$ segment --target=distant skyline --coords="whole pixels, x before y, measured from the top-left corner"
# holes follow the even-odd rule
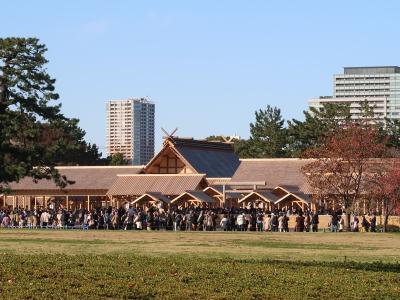
[[[171,131],[178,126],[178,135],[200,138],[215,134],[249,136],[249,123],[254,120],[254,111],[269,104],[281,108],[284,119],[302,119],[309,98],[332,94],[332,75],[343,72],[343,67],[362,66],[400,65],[400,42],[398,38],[400,29],[400,2],[396,1],[227,1],[62,1],[0,1],[1,13],[0,24],[0,36],[38,37],[48,48],[48,72],[57,79],[56,86],[63,106],[62,111],[69,117],[79,118],[81,127],[87,132],[86,140],[98,144],[102,152],[106,153],[106,104],[108,100],[148,96],[156,105],[156,149],[160,148],[163,134],[160,127]]]

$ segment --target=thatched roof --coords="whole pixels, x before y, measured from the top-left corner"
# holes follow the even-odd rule
[[[83,190],[97,190],[105,192],[109,189],[115,180],[118,174],[136,174],[142,171],[143,167],[133,166],[63,166],[56,168],[61,175],[65,175],[68,180],[74,181],[74,183],[69,185],[63,189],[63,192]],[[13,193],[17,193],[21,191],[29,191],[33,193],[36,191],[60,191],[60,188],[56,186],[54,182],[51,180],[44,179],[40,180],[36,183],[30,177],[26,177],[18,182],[13,182],[8,185]]]
[[[146,193],[157,192],[166,195],[179,195],[184,192],[190,190],[203,189],[203,183],[205,178],[205,174],[138,174],[134,175],[121,175],[117,177],[107,193],[107,195],[111,196],[134,195],[138,196]]]

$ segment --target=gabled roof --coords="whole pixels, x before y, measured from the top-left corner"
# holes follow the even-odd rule
[[[164,142],[163,149],[145,166],[145,172],[149,170],[166,149],[171,149],[179,158],[184,164],[194,172],[201,174],[205,174],[209,178],[224,178],[225,181],[233,175],[240,163],[239,158],[234,152],[233,146],[231,144],[220,142],[213,142],[197,140],[187,138],[169,137]]]
[[[310,194],[304,192],[297,187],[296,186],[282,185],[278,187],[277,187],[286,192],[293,195],[297,198],[303,200],[308,203],[311,202],[310,198]]]
[[[311,196],[300,191],[297,187],[291,186],[277,186],[273,191],[273,193],[278,194],[282,195],[281,196],[275,203],[277,204],[286,200],[289,199],[293,198],[304,203],[308,205],[311,203]],[[283,196],[282,194],[283,191]]]
[[[184,198],[187,198],[204,203],[214,203],[215,201],[214,199],[206,194],[202,191],[186,191],[172,200],[171,203],[172,204],[173,204]]]
[[[117,177],[117,174],[137,174],[141,172],[143,168],[142,166],[65,166],[55,167],[61,175],[65,175],[67,179],[76,182],[73,184],[68,185],[62,190],[66,191],[71,190],[108,190],[111,186]],[[9,184],[10,189],[15,192],[22,190],[28,190],[32,191],[39,190],[60,190],[52,180],[43,179],[35,183],[30,177],[26,177],[18,182],[13,182]]]
[[[202,183],[206,175],[202,174],[136,174],[134,175],[119,175],[106,194],[110,196],[134,195],[138,196],[147,193],[154,193],[152,192],[160,193],[164,195],[179,195],[188,190],[202,189]]]
[[[303,202],[308,205],[311,203],[309,195],[305,194],[294,189],[288,190],[280,186],[279,186],[271,191],[259,190],[253,191],[246,195],[238,201],[240,203],[248,199],[253,199],[256,197],[272,204],[277,204],[288,199],[295,199],[299,201]],[[283,194],[277,193],[277,189],[284,193]]]
[[[277,196],[271,192],[267,191],[254,191],[248,194],[238,201],[240,203],[246,200],[255,196],[265,201],[273,204],[279,200],[279,197]]]
[[[161,201],[167,204],[170,203],[171,200],[167,197],[161,194],[161,193],[150,192],[142,195],[134,200],[133,203],[137,203],[146,198],[149,198],[154,201]]]
[[[204,189],[203,188],[203,192],[209,195],[220,196],[224,195],[223,194],[223,192],[222,187],[218,186],[209,186]]]
[[[200,141],[191,139],[180,139],[174,138],[173,143],[175,147],[181,154],[195,169],[199,173],[203,173],[207,175],[207,177],[232,177],[240,163],[239,158],[234,152],[233,146],[230,144],[219,142]]]
[[[296,200],[304,203],[307,205],[311,204],[310,203],[310,200],[307,198],[305,198],[305,199],[298,196],[292,193],[289,193],[287,194],[276,201],[275,204],[277,204],[281,202],[286,201],[284,200],[294,197],[292,198],[298,199]]]
[[[301,171],[302,166],[310,162],[306,159],[290,158],[275,158],[271,159],[241,159],[240,166],[236,171],[232,178],[232,182],[239,181],[266,181],[266,188],[272,189],[278,186],[286,186],[288,185],[296,187],[300,192],[309,193],[310,189],[307,182],[307,179]]]

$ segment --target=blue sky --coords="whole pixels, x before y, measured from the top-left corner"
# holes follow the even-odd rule
[[[96,142],[105,153],[105,102],[109,99],[120,99],[138,96],[149,96],[156,104],[156,146],[160,147],[162,134],[160,127],[171,130],[178,126],[178,135],[200,138],[213,134],[238,134],[246,138],[249,134],[249,124],[254,118],[254,111],[269,104],[280,107],[286,119],[303,117],[302,111],[307,108],[307,98],[332,94],[332,74],[341,73],[343,66],[400,65],[400,1],[209,1],[18,1],[0,0],[0,36],[35,36],[48,46],[49,73],[57,79],[56,87],[61,97],[64,112],[67,116],[79,118],[81,127],[87,131],[87,141]]]

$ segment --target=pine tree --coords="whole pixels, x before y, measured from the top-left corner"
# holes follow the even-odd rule
[[[300,157],[307,149],[320,146],[326,136],[339,127],[342,122],[347,122],[351,119],[350,108],[347,104],[337,104],[325,103],[321,109],[311,108],[310,111],[304,111],[305,120],[301,121],[294,119],[288,122],[288,155],[292,157]]]
[[[45,57],[46,47],[35,38],[5,38],[0,40],[0,168],[0,191],[7,187],[7,183],[17,181],[26,176],[30,176],[35,180],[44,178],[52,179],[62,188],[70,182],[63,176],[58,173],[55,166],[68,151],[79,148],[79,137],[80,133],[77,126],[77,120],[66,118],[60,111],[61,105],[52,103],[60,98],[55,91],[55,79],[51,78],[45,67],[48,62]]]
[[[109,157],[110,163],[108,164],[115,166],[126,165],[128,164],[128,160],[125,159],[122,153],[117,153],[112,155]]]
[[[265,110],[259,110],[255,112],[256,121],[250,124],[250,130],[251,136],[248,142],[249,146],[248,152],[250,156],[255,158],[286,157],[286,130],[284,127],[285,121],[282,117],[280,109],[269,105]]]

